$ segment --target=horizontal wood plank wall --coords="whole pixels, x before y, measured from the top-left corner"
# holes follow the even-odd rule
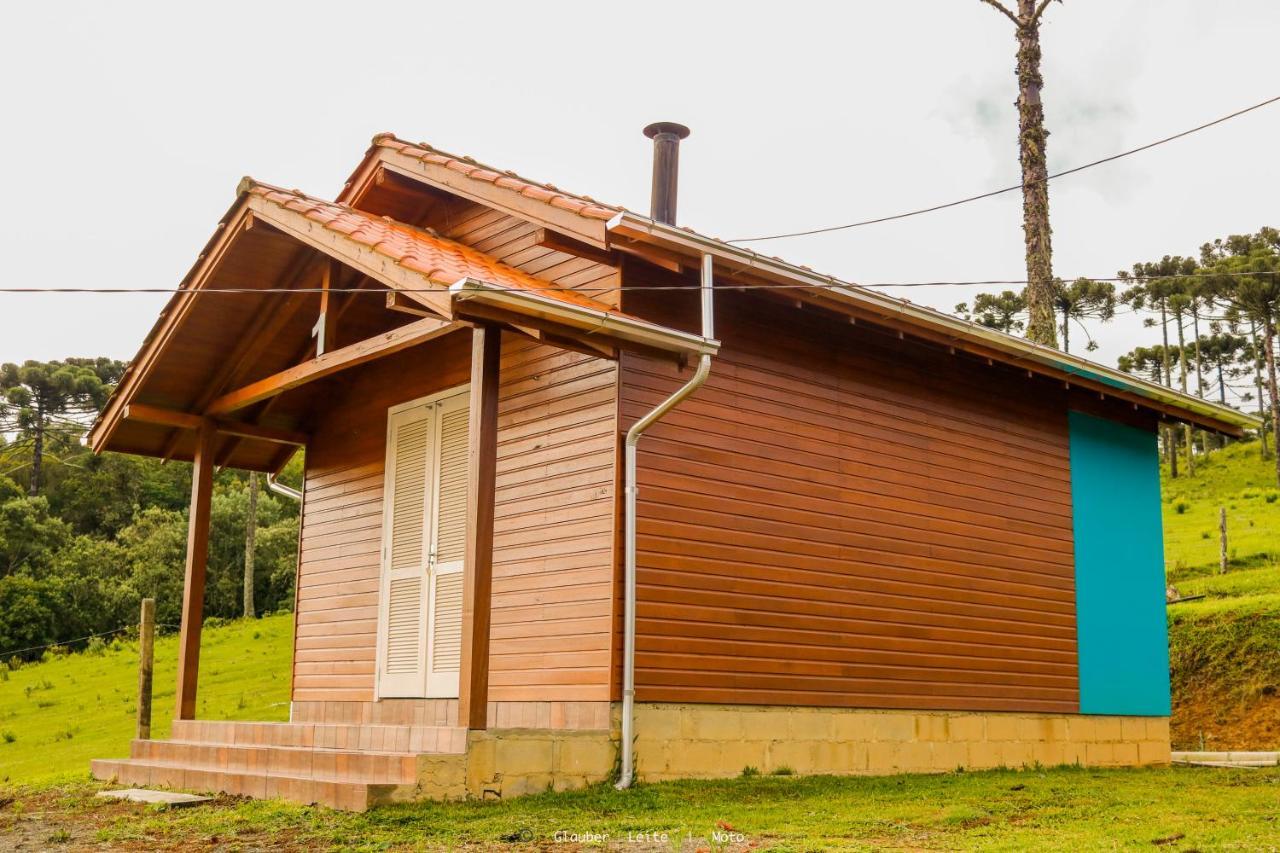
[[[1072,531],[1065,391],[1047,380],[1025,380],[1025,373],[982,363],[750,294],[717,295],[717,334],[725,343],[705,386],[642,439],[639,461],[637,701],[700,702],[894,708],[1071,712],[1078,709]],[[660,401],[689,371],[630,355],[621,362],[622,429]],[[672,309],[641,296],[623,307],[661,321]]]
[[[613,516],[613,443],[616,427],[616,364],[559,350],[510,334],[504,338],[501,370],[490,698],[493,702],[607,700],[608,692]],[[369,701],[373,695],[387,407],[469,381],[469,335],[464,331],[342,375],[327,410],[315,413],[316,426],[308,453],[297,604],[294,701]]]
[[[557,349],[510,335],[504,338],[499,407],[499,426],[489,701],[494,702],[545,700],[609,700],[613,550],[617,370],[614,362]]]

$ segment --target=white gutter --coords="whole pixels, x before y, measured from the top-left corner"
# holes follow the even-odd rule
[[[634,721],[637,541],[636,523],[637,515],[637,462],[638,442],[646,430],[701,386],[710,373],[712,352],[702,352],[693,377],[669,397],[631,426],[625,437],[625,492],[624,527],[625,545],[624,568],[624,641],[623,701],[621,716],[621,762],[619,778],[616,787],[621,790],[630,787],[634,780]],[[710,253],[702,255],[701,287],[702,336],[704,340],[714,340],[714,302],[713,298],[714,260]]]
[[[1089,360],[948,315],[942,312],[869,290],[801,267],[680,228],[657,222],[630,212],[622,212],[609,221],[607,229],[610,234],[663,246],[687,254],[711,254],[744,271],[752,271],[804,287],[810,287],[885,317],[899,317],[956,338],[979,342],[1010,355],[1012,361],[1024,361],[1051,368],[1124,391],[1216,421],[1244,428],[1259,429],[1262,420],[1232,408],[1176,391]]]
[[[449,288],[454,302],[472,302],[507,309],[526,316],[548,320],[587,333],[601,333],[616,339],[666,351],[710,356],[717,352],[720,344],[706,334],[698,335],[673,329],[641,319],[549,296],[533,291],[518,290],[471,278],[464,278]]]

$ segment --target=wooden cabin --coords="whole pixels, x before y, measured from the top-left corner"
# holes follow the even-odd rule
[[[1156,434],[1160,423],[1181,422],[1233,436],[1254,425],[1252,418],[1087,361],[674,226],[674,176],[658,161],[659,217],[644,216],[386,134],[378,136],[335,201],[246,180],[89,435],[92,448],[194,462],[175,722],[170,740],[133,741],[129,759],[94,761],[98,778],[315,802],[348,809],[414,797],[507,796],[616,778],[618,761],[640,781],[738,775],[745,766],[810,773],[883,773],[1034,764],[1132,765],[1169,761],[1169,696]],[[290,722],[218,722],[195,717],[212,472],[222,466],[275,473],[305,446]],[[638,444],[634,482],[625,477],[624,434],[707,363],[706,382],[650,427]],[[715,335],[707,335],[699,296],[704,284],[713,296]],[[628,609],[628,537],[634,537],[634,609]],[[636,488],[634,529],[625,524],[627,489]]]

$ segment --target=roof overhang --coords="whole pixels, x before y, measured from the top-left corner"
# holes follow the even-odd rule
[[[1194,423],[1209,429],[1237,436],[1245,429],[1259,429],[1261,420],[1235,409],[1170,389],[1087,359],[849,283],[801,267],[680,228],[624,211],[609,221],[607,228],[612,243],[640,242],[689,259],[692,266],[702,254],[712,254],[725,274],[794,286],[794,297],[951,346],[1152,408],[1163,415]]]
[[[86,438],[95,452],[116,448],[113,438],[124,421],[172,430],[188,430],[191,424],[179,419],[224,416],[218,405],[244,408],[289,383],[313,382],[361,359],[343,356],[341,366],[324,364],[325,357],[336,362],[337,353],[285,368],[257,381],[229,392],[217,381],[211,381],[208,400],[196,399],[171,409],[169,421],[145,420],[137,413],[161,411],[148,396],[149,378],[178,338],[200,296],[229,288],[220,277],[224,258],[244,241],[271,238],[312,252],[310,257],[327,258],[388,289],[388,306],[441,318],[431,322],[433,335],[469,323],[498,323],[556,345],[613,358],[626,349],[678,359],[715,351],[719,343],[625,314],[608,305],[504,265],[474,249],[402,223],[245,179],[230,210],[171,300]],[[394,352],[405,327],[349,347],[359,355]],[[249,292],[296,286],[289,281],[254,272]],[[244,434],[250,424],[223,424],[231,436],[237,428],[245,441],[269,441],[276,433]],[[224,336],[254,335],[245,328],[205,328],[201,334]],[[119,449],[161,455],[126,441]],[[171,437],[163,454],[168,459],[175,444]],[[421,336],[406,340],[405,347],[426,340]],[[273,455],[271,463],[283,464],[284,455]],[[146,440],[160,441],[154,429]],[[242,258],[237,267],[243,277],[245,266]],[[310,297],[316,292],[300,290],[300,295]]]

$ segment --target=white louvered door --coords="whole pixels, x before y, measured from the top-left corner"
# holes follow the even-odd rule
[[[429,552],[428,529],[432,486],[429,469],[435,445],[435,415],[433,406],[421,405],[389,413],[384,498],[384,533],[378,639],[378,697],[423,697],[426,674],[427,621],[429,589],[427,569]]]
[[[463,576],[466,535],[468,472],[468,397],[464,394],[442,400],[437,405],[437,457],[434,507],[430,556],[431,576],[427,669],[427,697],[458,697],[461,645]]]
[[[393,408],[388,415],[386,478],[384,501],[384,532],[377,649],[377,697],[449,698],[458,696],[461,642],[462,584],[465,544],[468,450],[468,396],[465,388]]]

